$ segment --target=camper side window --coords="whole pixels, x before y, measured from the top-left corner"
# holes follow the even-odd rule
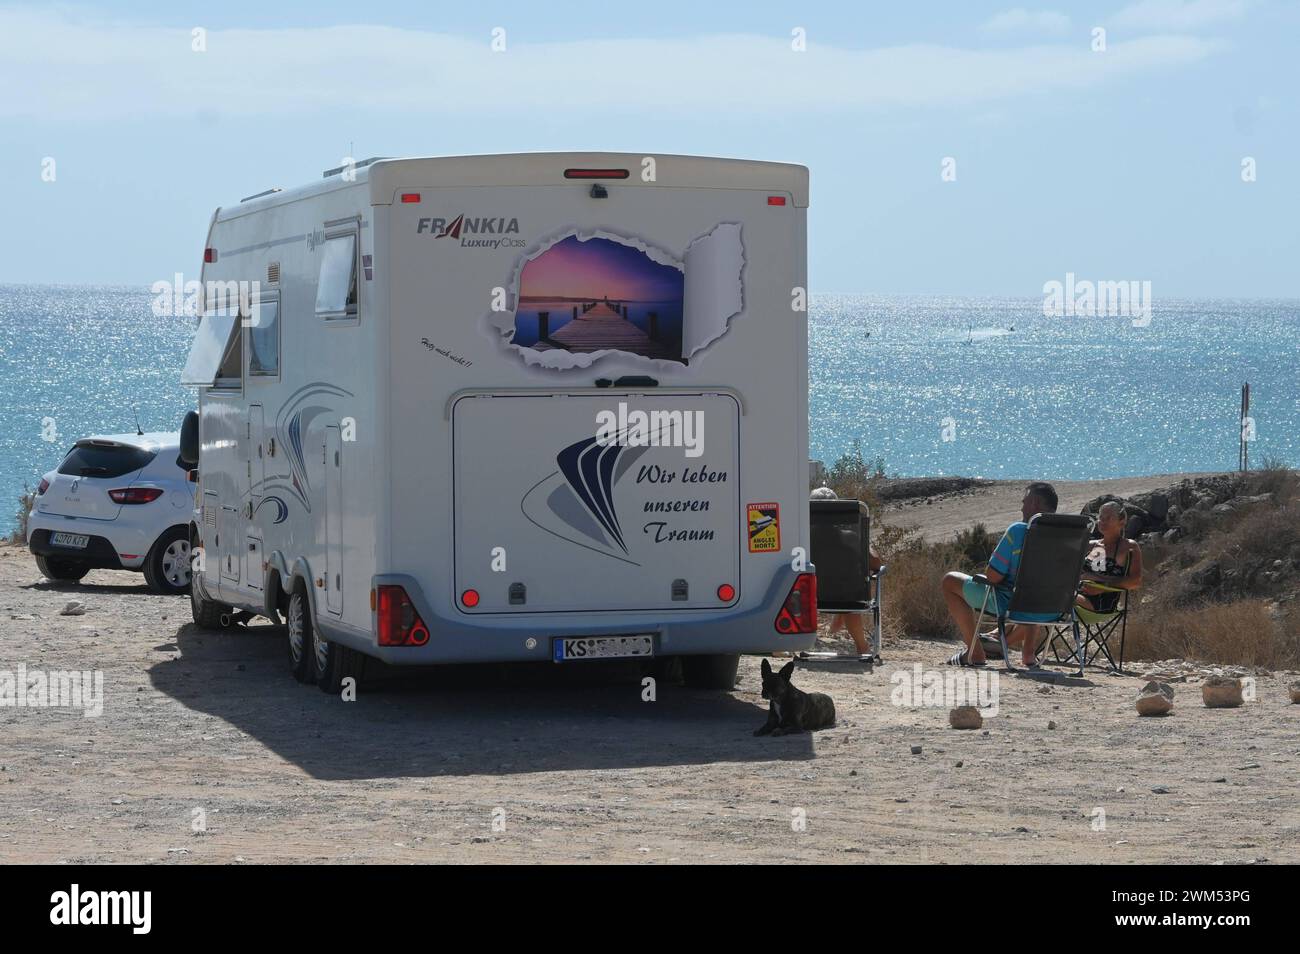
[[[357,234],[353,232],[327,238],[324,244],[317,289],[317,294],[315,310],[318,317],[330,319],[357,317],[358,286],[357,279]]]
[[[249,374],[256,376],[275,376],[279,374],[280,362],[280,347],[278,323],[279,300],[277,296],[260,301],[253,315],[248,321],[250,354],[249,361]]]
[[[230,388],[237,389],[242,386],[243,371],[242,364],[242,336],[240,332],[240,323],[236,320],[232,325],[232,331],[224,349],[221,361],[213,384],[214,388]]]

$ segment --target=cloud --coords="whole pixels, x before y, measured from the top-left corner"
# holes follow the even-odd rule
[[[1203,27],[1229,20],[1237,19],[1244,15],[1248,6],[1247,0],[1141,0],[1106,19],[1107,24],[1137,31],[1161,32],[1165,31],[1180,32],[1193,31]]]
[[[1028,32],[1057,35],[1063,34],[1068,31],[1071,21],[1067,15],[1054,11],[1029,11],[1023,8],[1015,8],[998,13],[980,27],[982,31],[994,33]]]
[[[1200,61],[1216,51],[1215,41],[1187,36],[1148,36],[1111,44],[1106,54],[1091,53],[1086,42],[980,50],[921,44],[861,50],[811,43],[807,52],[792,52],[788,37],[740,34],[648,39],[592,39],[532,44],[508,35],[506,52],[493,53],[487,35],[475,38],[381,26],[212,30],[206,36],[207,52],[192,52],[190,30],[79,20],[68,14],[0,7],[0,107],[0,117],[75,120],[343,116],[353,112],[394,113],[433,119],[450,114],[481,114],[486,122],[505,121],[524,112],[616,110],[699,116],[725,112],[765,117],[857,109],[946,108],[995,103],[1032,92],[1095,87]]]

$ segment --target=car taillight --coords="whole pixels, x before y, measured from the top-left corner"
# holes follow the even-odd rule
[[[39,482],[37,490],[37,496],[43,495],[46,492],[50,485],[48,479],[42,478]]]
[[[817,629],[816,594],[816,574],[804,573],[797,577],[774,624],[777,631],[784,635],[815,633]]]
[[[421,646],[428,642],[429,632],[403,587],[396,585],[380,585],[377,589],[376,607],[378,644],[382,646]]]
[[[151,502],[160,497],[165,491],[160,488],[141,487],[110,490],[108,494],[113,501],[119,504],[143,504]]]

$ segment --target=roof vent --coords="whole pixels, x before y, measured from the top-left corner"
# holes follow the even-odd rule
[[[349,165],[342,165],[335,168],[325,170],[323,173],[323,178],[328,178],[341,173],[349,169],[358,169],[363,168],[375,162],[385,160],[392,157],[377,156],[355,162]]]
[[[276,187],[245,197],[240,200],[241,204],[245,202],[271,195],[283,191],[280,187]]]

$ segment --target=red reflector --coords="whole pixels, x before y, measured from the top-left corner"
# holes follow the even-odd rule
[[[128,554],[122,553],[118,555],[122,559],[135,559],[139,557],[139,555],[133,554]]]
[[[217,249],[209,247],[204,249],[204,263],[215,263],[218,259]]]
[[[571,168],[564,171],[564,177],[568,179],[627,179],[629,175],[628,169],[589,169]]]
[[[428,642],[429,632],[402,586],[394,585],[381,585],[377,588],[376,601],[377,624],[376,628],[379,646],[398,646],[423,645]]]
[[[44,478],[42,478],[38,484],[37,495],[43,495],[49,487],[49,481]]]
[[[401,196],[401,202],[409,204],[412,203],[418,203],[421,201],[421,197],[420,193],[403,193]]]
[[[767,203],[770,206],[784,206],[786,203],[786,198],[783,196],[768,196]]]
[[[480,597],[477,591],[473,589],[468,589],[463,592],[461,599],[464,606],[472,608],[478,605]]]
[[[817,629],[816,590],[816,574],[804,573],[797,577],[774,624],[778,632],[789,635],[803,633],[815,633]]]
[[[718,587],[717,594],[720,601],[729,602],[734,598],[735,594],[734,587],[729,584],[723,584]]]
[[[119,504],[142,504],[151,502],[161,496],[165,492],[160,488],[127,488],[110,490],[108,494],[113,501]]]

